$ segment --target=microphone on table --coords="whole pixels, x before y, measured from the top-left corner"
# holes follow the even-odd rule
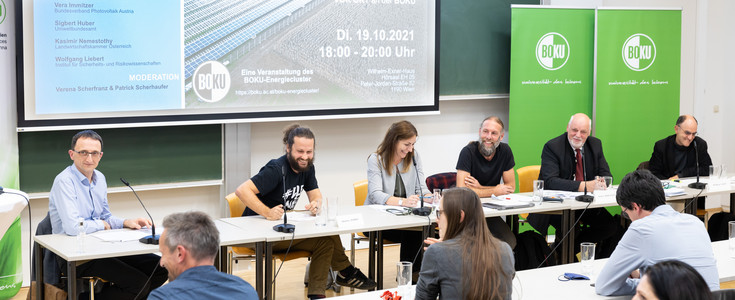
[[[416,171],[417,184],[418,184],[420,191],[420,207],[412,209],[412,213],[415,215],[424,216],[429,216],[431,213],[431,207],[424,207],[424,198],[418,171],[417,166],[416,160],[412,159],[415,171]]]
[[[587,194],[587,187],[585,182],[586,178],[586,161],[584,158],[584,153],[582,153],[581,158],[582,158],[583,166],[583,177],[582,181],[584,185],[584,193],[585,194],[576,196],[575,199],[576,201],[587,202],[591,202],[595,199],[594,198],[593,196]]]
[[[278,232],[289,233],[293,233],[295,230],[295,225],[291,224],[288,224],[287,219],[287,215],[286,213],[288,209],[286,204],[286,200],[284,197],[284,222],[283,224],[279,224],[274,226],[273,229],[274,230]],[[283,194],[285,198],[286,192],[286,184],[285,180],[286,166],[282,166],[282,174]]]
[[[699,167],[698,151],[697,146],[696,139],[694,139],[693,142],[695,150],[696,170],[696,182],[691,183],[687,186],[694,189],[703,189],[706,187],[706,183],[702,182],[700,182]]]
[[[131,185],[124,179],[120,178],[121,182],[132,190],[135,196],[148,215],[151,222],[151,235],[145,236],[139,239],[139,242],[146,244],[151,244],[158,245],[159,243],[160,235],[156,235],[155,231],[155,227],[153,219],[145,206]]]

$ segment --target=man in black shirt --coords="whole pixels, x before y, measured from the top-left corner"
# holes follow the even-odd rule
[[[689,177],[697,175],[697,155],[699,159],[699,175],[705,176],[709,175],[709,166],[713,164],[707,150],[707,144],[703,139],[697,136],[697,132],[698,122],[692,115],[683,115],[677,118],[675,126],[675,134],[667,137],[656,142],[654,148],[649,164],[649,168],[652,173],[660,179],[668,179],[673,180],[682,177]]]
[[[270,220],[279,220],[285,212],[284,208],[293,209],[302,191],[306,192],[309,202],[305,208],[313,213],[318,211],[321,204],[322,196],[318,186],[313,165],[315,138],[310,129],[295,124],[285,129],[283,141],[286,149],[286,154],[280,158],[271,160],[254,176],[239,187],[236,192],[237,196],[243,201],[247,208],[243,215],[246,216],[259,214]],[[311,265],[309,269],[309,278],[308,297],[312,299],[325,298],[324,291],[330,266],[334,270],[338,270],[337,283],[343,286],[365,289],[372,289],[377,285],[373,280],[369,279],[358,269],[353,267],[346,256],[339,237],[339,236],[322,237],[291,241],[278,242],[273,245],[273,251],[283,251],[291,245],[291,250],[303,250],[311,252]]]
[[[457,171],[457,178],[456,183],[457,187],[467,187],[471,189],[481,197],[487,197],[503,195],[513,193],[515,189],[515,176],[513,168],[515,164],[513,154],[510,147],[506,144],[501,142],[504,136],[504,126],[502,120],[494,116],[483,119],[479,131],[479,140],[471,142],[461,150],[456,167]],[[486,218],[488,227],[494,236],[506,242],[514,249],[517,240],[505,222],[499,217]]]

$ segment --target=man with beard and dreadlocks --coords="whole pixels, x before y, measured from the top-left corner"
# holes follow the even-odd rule
[[[287,209],[293,209],[300,196],[301,192],[305,191],[309,201],[305,208],[314,214],[318,211],[321,205],[322,198],[315,175],[315,169],[313,164],[315,140],[313,132],[308,128],[295,124],[288,127],[284,130],[283,141],[286,153],[279,158],[270,160],[257,174],[237,188],[236,194],[247,207],[242,216],[260,215],[269,220],[280,220]],[[375,288],[376,284],[373,280],[369,279],[358,269],[351,265],[338,235],[333,236],[313,238],[292,241],[288,240],[273,244],[273,251],[283,251],[291,245],[291,250],[303,250],[311,252],[311,266],[309,270],[309,277],[308,298],[313,299],[324,298],[324,291],[327,284],[328,274],[330,266],[339,273],[336,280],[341,286],[354,287],[360,289],[370,289]]]
[[[513,193],[515,189],[514,157],[510,147],[506,144],[501,142],[504,137],[504,125],[501,119],[495,116],[490,116],[483,120],[479,129],[479,140],[470,142],[461,151],[456,166],[457,172],[456,187],[467,187],[471,189],[481,197],[498,196]],[[492,235],[507,243],[513,248],[516,244],[516,239],[507,224],[499,217],[485,218]]]

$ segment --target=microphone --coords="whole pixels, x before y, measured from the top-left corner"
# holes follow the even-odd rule
[[[694,189],[703,189],[706,187],[706,183],[702,182],[700,182],[699,168],[698,149],[697,150],[696,136],[693,142],[695,150],[696,170],[696,182],[692,183],[691,183],[687,186]]]
[[[287,219],[287,215],[286,213],[288,209],[286,202],[286,200],[284,197],[284,213],[283,218],[284,216],[284,222],[283,224],[279,224],[274,226],[273,229],[274,230],[278,232],[289,233],[293,233],[295,230],[295,225],[291,224],[288,224]],[[283,194],[285,198],[286,192],[286,183],[285,181],[286,165],[282,166],[282,176]]]
[[[153,222],[153,219],[141,200],[135,191],[129,183],[124,179],[120,177],[121,182],[132,190],[135,196],[138,200],[145,211],[148,215],[151,222],[151,235],[146,236],[139,239],[139,242],[146,244],[150,244],[157,245],[159,244],[160,235],[156,235],[155,230],[155,226]]]
[[[581,158],[582,158],[583,166],[583,177],[584,177],[582,181],[584,185],[584,193],[585,194],[576,196],[575,199],[576,201],[585,202],[591,202],[595,199],[594,198],[593,196],[587,194],[587,187],[585,182],[586,180],[586,161],[584,158],[584,153],[582,153]]]
[[[412,158],[412,160],[416,174],[416,178],[420,191],[420,196],[419,194],[421,206],[417,208],[412,208],[412,213],[415,215],[424,216],[428,216],[431,214],[431,210],[433,210],[429,207],[424,207],[424,198],[418,171],[417,166],[416,160]],[[399,176],[399,174],[396,175]]]

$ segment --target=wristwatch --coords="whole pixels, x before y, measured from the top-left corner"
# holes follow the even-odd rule
[[[398,201],[398,206],[402,206],[403,202],[403,198],[400,198]]]

